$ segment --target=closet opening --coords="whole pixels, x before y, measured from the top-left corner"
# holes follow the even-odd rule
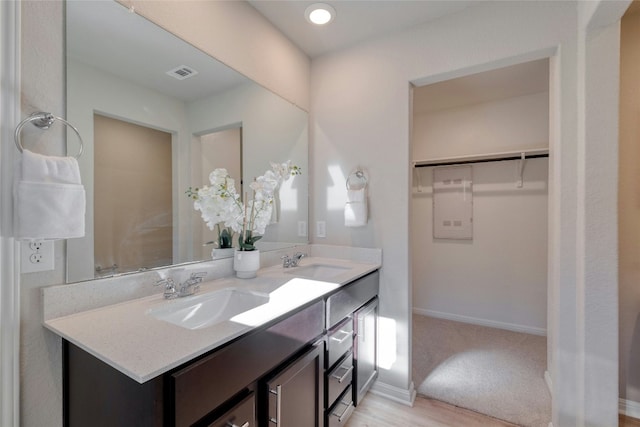
[[[413,290],[412,377],[418,394],[472,410],[523,426],[547,426],[551,418],[551,400],[545,377],[547,366],[547,293],[550,109],[549,85],[550,59],[540,59],[413,88],[411,137],[413,170],[410,228]]]

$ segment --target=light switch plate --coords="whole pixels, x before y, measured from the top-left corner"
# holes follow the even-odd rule
[[[21,241],[21,273],[28,273],[48,271],[54,270],[54,241],[40,240],[42,241]]]
[[[316,224],[316,237],[321,238],[325,238],[326,236],[326,222],[324,221],[317,221]]]
[[[307,225],[306,221],[298,221],[298,237],[306,237],[308,232],[307,231]]]

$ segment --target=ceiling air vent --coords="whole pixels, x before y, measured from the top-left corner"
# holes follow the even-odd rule
[[[192,68],[184,65],[182,65],[165,73],[179,80],[183,80],[198,74],[198,72]]]

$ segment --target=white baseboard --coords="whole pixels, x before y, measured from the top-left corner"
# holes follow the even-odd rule
[[[629,417],[636,418],[640,419],[640,403],[631,400],[619,399],[619,413]]]
[[[496,321],[485,319],[449,313],[426,309],[417,308],[413,307],[413,313],[432,317],[472,324],[525,333],[542,336],[546,336],[547,334],[546,329]]]
[[[550,395],[553,396],[552,389],[552,379],[550,374],[548,370],[545,370],[544,375],[545,382],[548,388]],[[553,427],[553,426],[552,422],[549,422],[548,427]]]
[[[400,403],[409,406],[413,406],[416,396],[416,392],[413,381],[411,382],[408,390],[382,383],[378,380],[373,385],[370,391],[372,393]]]

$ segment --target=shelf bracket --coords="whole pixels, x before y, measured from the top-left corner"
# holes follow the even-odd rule
[[[525,153],[523,152],[522,151],[520,160],[518,162],[518,175],[517,188],[522,188],[523,186],[523,173],[526,160]]]

